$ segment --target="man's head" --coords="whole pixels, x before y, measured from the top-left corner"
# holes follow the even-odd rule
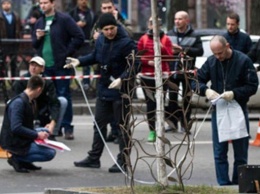
[[[183,11],[180,11],[176,12],[174,20],[175,26],[179,32],[185,32],[190,22],[189,16],[187,12]]]
[[[236,13],[230,13],[227,17],[226,22],[226,26],[229,33],[233,34],[237,32],[239,27],[240,18],[238,14]]]
[[[29,61],[29,71],[32,76],[34,75],[38,75],[44,72],[45,64],[45,63],[44,59],[38,56],[34,57]]]
[[[27,84],[26,90],[25,91],[29,96],[30,99],[34,99],[38,97],[41,93],[44,87],[45,82],[42,77],[37,75],[32,75]]]
[[[148,21],[148,29],[151,30],[153,29],[153,24],[152,17],[150,17]],[[158,19],[158,23],[161,28],[162,22],[162,21],[159,17]]]
[[[117,22],[114,16],[112,15],[114,14],[108,13],[104,13],[106,14],[102,14],[99,19],[98,26],[101,30],[106,38],[110,39],[110,40],[114,39],[117,33]]]
[[[223,61],[230,58],[232,54],[232,49],[231,51],[230,46],[226,39],[223,36],[217,35],[213,37],[210,42],[210,47],[214,55],[219,61]]]
[[[51,15],[55,14],[54,13],[55,4],[55,0],[39,0],[40,7],[43,12],[46,16]]]
[[[113,0],[102,0],[101,3],[101,12],[104,13],[113,13],[115,9],[115,8]]]
[[[77,0],[77,6],[81,9],[86,9],[88,6],[88,0]]]
[[[12,1],[10,0],[1,0],[1,4],[2,10],[6,12],[10,12],[12,7]]]

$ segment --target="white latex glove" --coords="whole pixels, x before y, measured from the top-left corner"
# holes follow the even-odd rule
[[[116,79],[110,84],[108,88],[111,89],[120,89],[121,88],[121,84],[122,84],[121,78],[118,78]]]
[[[219,94],[215,91],[211,89],[207,89],[205,94],[206,94],[207,99],[212,100],[213,100],[218,97],[219,97]]]
[[[222,98],[228,101],[229,101],[233,100],[234,96],[234,95],[233,91],[227,91],[221,94],[221,96]]]
[[[63,68],[69,68],[76,67],[80,64],[79,60],[75,58],[67,57],[66,60],[66,65],[63,66]]]

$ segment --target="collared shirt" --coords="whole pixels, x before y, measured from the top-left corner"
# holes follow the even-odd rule
[[[8,12],[3,11],[3,13],[7,20],[9,24],[11,24],[13,19],[13,16],[11,12],[8,13]]]

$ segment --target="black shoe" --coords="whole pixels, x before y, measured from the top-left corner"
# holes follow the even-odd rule
[[[41,170],[42,168],[43,167],[36,166],[32,163],[24,162],[20,162],[20,166],[23,168],[27,169],[28,170]]]
[[[110,167],[108,171],[111,173],[120,173],[121,171],[115,163],[112,167]],[[123,164],[121,167],[123,171],[126,171],[126,169]]]
[[[13,157],[9,158],[8,157],[7,163],[8,161],[8,164],[12,166],[16,172],[23,173],[28,173],[30,172],[26,169],[20,166],[20,163]]]
[[[88,157],[78,162],[74,162],[74,164],[76,167],[80,167],[93,168],[100,168],[100,161],[98,160],[92,160]]]

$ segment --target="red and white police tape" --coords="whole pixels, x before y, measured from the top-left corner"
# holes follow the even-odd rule
[[[99,78],[102,76],[100,75],[78,75],[74,76],[52,76],[42,77],[46,80],[57,80],[74,79],[93,78]],[[29,77],[25,77],[21,76],[23,77],[0,77],[0,81],[5,80],[28,80],[31,78]],[[171,72],[162,72],[162,74],[166,76],[170,76],[174,74],[183,74],[184,72],[184,71],[173,71]],[[155,75],[155,73],[138,73],[139,76],[145,75],[152,76],[150,75]],[[187,70],[185,73],[193,74],[196,75],[196,70]]]

